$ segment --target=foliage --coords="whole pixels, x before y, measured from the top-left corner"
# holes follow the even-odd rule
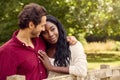
[[[53,15],[59,19],[64,26],[68,34],[69,35],[73,35],[77,37],[80,40],[95,41],[106,41],[106,39],[109,39],[120,40],[119,35],[120,37],[120,31],[119,33],[120,27],[120,14],[119,16],[120,10],[120,0],[34,0],[36,1],[30,0],[0,0],[0,43],[7,41],[11,36],[14,30],[18,29],[17,20],[17,16],[23,7],[25,5],[31,2],[34,2],[44,6],[47,9],[48,13]],[[84,38],[85,36],[85,40]]]
[[[86,35],[86,40],[88,37],[88,41],[105,41],[110,38],[110,39],[119,40],[120,40],[120,39],[116,38],[120,35],[119,31],[120,29],[119,25],[120,27],[120,15],[119,17],[120,8],[119,10],[120,6],[118,5],[120,2],[119,0],[98,0],[97,8],[95,12],[94,12],[92,17],[90,21],[89,20],[90,24],[88,24],[88,33]],[[91,37],[93,38],[90,38]]]
[[[0,41],[1,43],[6,41],[7,40],[11,37],[13,31],[17,29],[17,26],[16,28],[17,24],[17,15],[19,11],[19,10],[21,7],[21,6],[18,1],[14,0],[1,0],[0,3]]]

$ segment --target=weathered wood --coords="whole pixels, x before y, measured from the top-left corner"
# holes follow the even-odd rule
[[[76,76],[70,75],[65,75],[61,76],[58,76],[53,78],[43,79],[44,80],[77,80]]]
[[[120,80],[120,67],[110,68],[110,66],[108,65],[100,65],[100,69],[96,70],[98,69],[94,70],[90,70],[87,72],[87,76],[85,78],[71,75],[67,75],[59,76],[53,78],[43,79],[46,80]],[[19,75],[15,75],[7,77],[7,80],[25,80],[25,76]]]
[[[100,69],[110,69],[110,65],[102,64],[101,66],[100,64]]]
[[[8,75],[7,80],[25,80],[25,76],[21,75],[11,75],[13,76],[9,76]]]
[[[116,76],[110,77],[110,80],[120,80],[120,75],[118,76]]]
[[[105,65],[100,65],[100,69],[109,69],[107,70],[109,71],[105,73],[105,75],[106,77],[100,79],[103,80],[110,80],[110,78],[112,75],[111,70],[109,70],[110,69],[110,65],[107,65],[103,64]],[[109,75],[109,73],[110,73],[110,74]]]

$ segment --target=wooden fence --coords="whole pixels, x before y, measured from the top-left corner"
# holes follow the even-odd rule
[[[120,66],[118,67],[110,68],[110,66],[108,65],[100,65],[100,69],[96,70],[89,70],[86,77],[82,78],[84,77],[81,77],[70,75],[59,76],[57,77],[45,79],[43,80],[120,80]],[[11,75],[13,76],[9,76],[8,75],[7,80],[25,80],[25,76],[17,75]]]

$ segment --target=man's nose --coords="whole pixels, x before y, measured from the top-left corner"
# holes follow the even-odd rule
[[[45,31],[45,25],[42,29],[42,31]]]

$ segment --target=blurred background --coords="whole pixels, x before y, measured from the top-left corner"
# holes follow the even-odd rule
[[[5,42],[11,38],[12,34],[18,27],[17,20],[18,20],[17,16],[23,7],[25,5],[31,2],[37,3],[43,6],[47,9],[48,13],[57,17],[64,26],[66,30],[68,35],[72,35],[74,36],[82,43],[85,50],[86,55],[87,53],[88,67],[90,69],[94,69],[99,68],[99,65],[102,64],[107,64],[113,66],[120,66],[120,21],[120,0],[0,0],[0,45],[1,45]]]

